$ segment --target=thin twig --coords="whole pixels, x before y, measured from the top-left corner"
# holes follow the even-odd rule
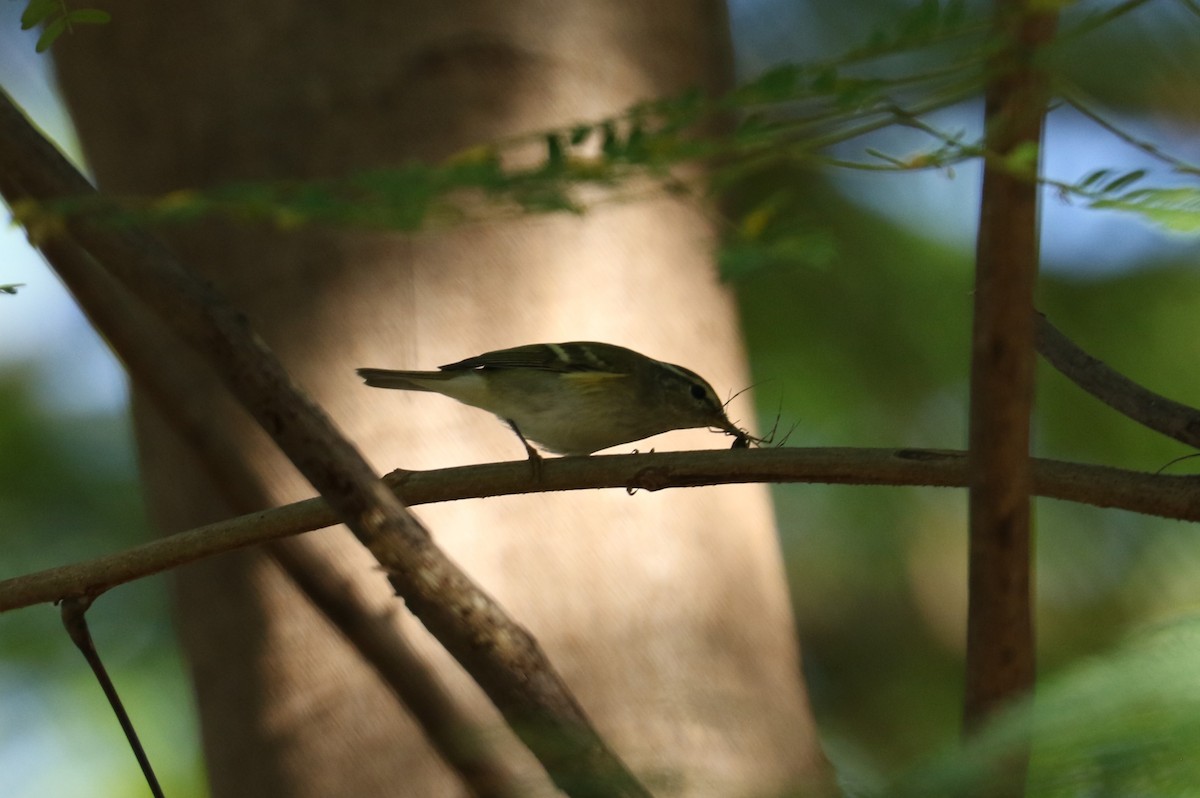
[[[1087,18],[1071,29],[1064,31],[1060,37],[1060,41],[1065,41],[1084,36],[1110,23],[1123,16],[1128,14],[1149,2],[1151,0],[1125,0],[1125,1]]]
[[[1142,152],[1174,168],[1179,172],[1195,174],[1200,173],[1200,166],[1185,161],[1164,151],[1153,143],[1139,139],[1116,125],[1089,107],[1079,96],[1081,90],[1076,88],[1064,89],[1059,80],[1059,96],[1076,111],[1119,139]]]
[[[101,687],[122,729],[152,794],[156,798],[164,798],[164,794],[129,716],[95,646],[86,621],[86,613],[94,600],[89,596],[63,598],[61,605],[61,618],[70,638],[84,657]]]

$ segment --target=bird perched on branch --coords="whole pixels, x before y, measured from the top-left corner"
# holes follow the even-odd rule
[[[729,421],[723,404],[709,383],[691,370],[651,358],[624,347],[599,342],[570,342],[527,345],[489,352],[439,367],[438,371],[410,371],[364,368],[356,370],[370,387],[439,393],[493,413],[509,424],[522,441],[531,459],[539,457],[530,442],[551,453],[579,456],[675,429],[709,428],[736,436],[735,447],[756,439]]]

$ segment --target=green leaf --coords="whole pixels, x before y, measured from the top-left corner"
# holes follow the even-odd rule
[[[40,53],[44,52],[66,31],[68,22],[66,16],[62,16],[49,23],[39,37],[35,46],[36,52]]]
[[[822,70],[815,76],[810,85],[811,90],[815,93],[820,94],[827,94],[832,92],[838,84],[838,74],[836,69],[832,66]]]
[[[583,143],[591,133],[593,128],[589,125],[578,125],[572,129],[569,135],[569,141],[571,146],[577,146]]]
[[[795,94],[800,74],[799,68],[794,65],[784,65],[772,69],[762,75],[757,79],[752,84],[764,99],[769,98],[778,100],[787,99]]]
[[[562,139],[555,132],[547,135],[545,139],[547,147],[547,160],[546,165],[548,169],[560,169],[566,161]]]
[[[886,86],[886,82],[876,79],[864,79],[854,78],[841,80],[837,86],[837,102],[840,107],[856,107],[864,105],[880,96]]]
[[[77,9],[69,12],[66,16],[69,24],[108,24],[111,20],[111,13],[98,9]]]
[[[39,24],[61,8],[59,0],[29,0],[21,16],[21,30],[28,30]]]
[[[771,68],[737,90],[733,97],[735,106],[743,107],[760,104],[768,104],[785,101],[796,97],[801,91],[805,68],[792,64],[785,64]]]
[[[965,0],[950,0],[946,4],[942,17],[942,22],[945,27],[953,29],[961,25],[964,21],[966,17],[966,4]]]
[[[548,187],[544,187],[515,193],[514,198],[524,211],[536,213],[560,212],[564,211],[575,214],[582,214],[585,210],[575,203],[560,190]]]
[[[603,123],[602,128],[603,134],[602,151],[604,155],[610,158],[617,158],[621,153],[621,146],[615,126],[611,121]]]
[[[15,295],[18,289],[25,286],[22,282],[17,284],[6,284],[0,285],[0,293],[11,295]]]
[[[1076,187],[1080,189],[1085,189],[1094,184],[1104,179],[1111,174],[1111,169],[1099,169],[1088,174]]]
[[[1011,150],[1004,158],[1004,165],[1009,172],[1016,175],[1032,175],[1036,173],[1039,155],[1039,145],[1035,142],[1023,142]]]
[[[804,269],[825,269],[834,261],[837,251],[835,241],[828,231],[793,225],[789,228],[752,241],[740,235],[738,240],[724,244],[717,255],[719,272],[722,280],[735,281],[745,279],[761,272],[782,269],[793,271]]]
[[[1112,193],[1122,189],[1143,178],[1148,172],[1143,169],[1139,169],[1127,173],[1115,179],[1104,186],[1102,190],[1103,193]]]
[[[1189,235],[1200,234],[1200,187],[1187,187],[1164,189],[1142,189],[1130,192],[1120,197],[1096,200],[1089,207],[1100,209],[1108,209],[1136,213],[1151,223],[1169,231]]]
[[[936,28],[941,11],[938,0],[922,0],[917,6],[904,13],[900,18],[899,23],[902,37],[906,39],[915,38],[921,38],[933,32]]]
[[[763,113],[753,112],[743,116],[737,124],[735,131],[735,136],[740,139],[753,139],[771,128],[770,120]]]
[[[887,46],[889,39],[888,33],[882,28],[876,28],[871,31],[867,38],[864,48],[869,51],[879,50]]]
[[[626,156],[636,163],[644,161],[647,155],[646,148],[646,134],[641,122],[635,122],[630,132],[626,142]]]

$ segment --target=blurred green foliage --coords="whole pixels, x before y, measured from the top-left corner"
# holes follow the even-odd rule
[[[1066,674],[1045,680],[1036,699],[1012,708],[990,728],[961,748],[956,746],[897,780],[885,794],[894,798],[936,796],[991,796],[989,772],[1029,736],[1035,741],[1027,793],[1046,798],[1072,798],[1076,796],[1192,796],[1200,792],[1200,684],[1194,664],[1200,653],[1200,619],[1195,616],[1134,635],[1108,656],[1085,661]]]
[[[142,515],[130,430],[124,416],[72,417],[45,411],[30,391],[31,380],[19,370],[0,373],[0,512],[5,556],[0,560],[0,579],[107,553],[145,541],[150,536]],[[146,788],[119,727],[90,671],[62,628],[56,607],[40,606],[0,615],[0,795],[144,795]],[[185,711],[189,693],[167,614],[166,578],[152,578],[117,589],[102,596],[87,615],[92,634],[166,788],[173,797],[203,794],[192,713]]]
[[[735,226],[727,235],[727,272],[740,297],[763,427],[792,428],[790,445],[965,446],[973,252],[947,243],[940,219],[909,229],[854,202],[837,169],[806,168],[783,159],[743,178],[731,191],[732,217],[751,220],[761,232],[756,250]],[[774,492],[812,700],[827,746],[847,785],[863,792],[881,790],[896,777],[898,795],[970,795],[965,783],[983,773],[959,747],[966,596],[966,500],[961,490],[782,485]],[[1039,664],[1051,684],[1087,680],[1086,698],[1046,702],[1031,795],[1192,795],[1193,786],[1171,757],[1197,754],[1186,673],[1196,664],[1196,646],[1176,646],[1173,656],[1190,656],[1189,665],[1149,674],[1143,659],[1114,652],[1131,633],[1164,619],[1191,616],[1199,598],[1200,539],[1192,525],[1046,500],[1036,501]],[[1200,370],[1190,368],[1200,345],[1200,280],[1195,247],[1181,257],[1165,247],[1104,273],[1047,262],[1039,287],[1038,307],[1089,351],[1160,393],[1200,407]],[[1199,72],[1180,67],[1195,57],[1200,18],[1178,28],[1178,6],[1155,18],[1127,17],[1102,31],[1108,51],[1066,43],[1056,66],[1102,105],[1113,104],[1132,116],[1173,113],[1166,130],[1198,121],[1180,98],[1197,96]],[[1188,450],[1119,416],[1044,365],[1039,366],[1034,451],[1043,456],[1154,470]],[[862,29],[907,4],[850,3],[813,5],[797,18],[791,32],[820,54],[841,51],[860,38]],[[1099,181],[1111,194],[1126,190],[1141,175],[1117,162],[1092,165],[1113,170]],[[1138,714],[1146,678],[1161,679],[1156,710]],[[1146,33],[1175,25],[1166,40],[1192,44],[1157,51]],[[872,190],[903,193],[910,184],[901,177],[877,180]],[[1200,461],[1183,461],[1172,473],[1200,473]],[[766,225],[751,216],[759,208],[771,208]],[[1097,7],[1079,3],[1076,23]],[[1178,687],[1180,703],[1173,713],[1167,699]],[[1096,70],[1113,77],[1112,85],[1094,79]],[[1075,676],[1079,661],[1101,657]],[[943,759],[929,759],[939,749],[953,751]]]
[[[831,237],[835,262],[764,271],[737,281],[763,426],[796,424],[789,444],[962,448],[966,438],[971,275],[970,252],[955,252],[853,206],[822,176],[795,174],[797,215]],[[857,780],[874,784],[958,737],[966,595],[965,494],[944,489],[781,486],[774,490],[813,703],[835,760],[857,769]],[[1054,673],[1081,657],[1103,652],[1140,625],[1187,610],[1200,596],[1192,577],[1200,563],[1200,541],[1191,525],[1039,499],[1037,510],[1040,663],[1044,672]],[[1043,277],[1040,307],[1098,356],[1157,390],[1194,405],[1200,404],[1200,374],[1179,367],[1196,355],[1200,273],[1186,263],[1147,263],[1107,279]],[[1044,456],[1154,470],[1187,450],[1119,416],[1043,365],[1039,372],[1035,452]],[[1200,469],[1184,461],[1175,473]]]

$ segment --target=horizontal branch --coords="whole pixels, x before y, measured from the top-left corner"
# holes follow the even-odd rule
[[[949,450],[844,448],[777,448],[771,449],[638,454],[545,459],[539,482],[531,480],[527,461],[467,466],[421,472],[395,471],[384,479],[407,505],[552,491],[611,488],[652,490],[752,482],[961,487],[966,485],[966,454]],[[0,612],[79,595],[96,595],[112,587],[221,553],[333,525],[339,521],[322,499],[314,498],[193,529],[100,558],[0,581]],[[1200,477],[1160,475],[1101,466],[1036,459],[1033,473],[1034,493],[1039,496],[1183,520],[1200,521]]]

